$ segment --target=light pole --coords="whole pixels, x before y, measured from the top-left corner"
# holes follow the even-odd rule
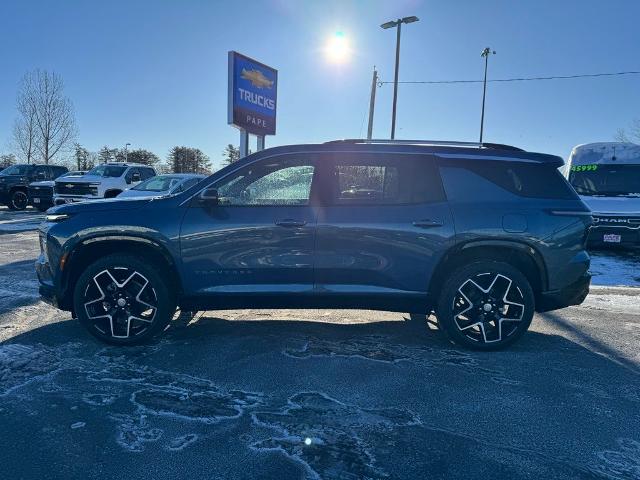
[[[129,161],[128,160],[128,146],[132,145],[130,143],[126,143],[125,146],[125,162]]]
[[[381,25],[381,28],[388,29],[393,27],[397,27],[396,52],[395,63],[394,86],[392,113],[391,140],[395,138],[396,113],[398,84],[399,66],[400,47],[401,29],[401,25],[415,22],[419,20],[417,16],[410,16],[387,22]]]
[[[482,109],[481,114],[480,137],[480,145],[483,141],[483,130],[484,118],[485,106],[486,92],[487,76],[488,62],[488,58],[490,54],[496,54],[496,52],[491,50],[488,46],[482,51],[481,55],[485,60],[484,78],[483,87]]]

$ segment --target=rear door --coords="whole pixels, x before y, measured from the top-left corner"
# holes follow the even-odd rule
[[[336,294],[399,293],[425,293],[432,273],[443,253],[454,241],[455,231],[449,207],[445,200],[441,179],[431,156],[348,153],[335,155],[325,175],[327,184],[331,185],[325,193],[325,205],[319,211],[317,229],[315,282],[318,290]]]

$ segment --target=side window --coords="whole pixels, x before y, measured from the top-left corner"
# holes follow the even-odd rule
[[[541,164],[536,164],[481,161],[477,163],[467,163],[464,167],[509,192],[522,197],[564,199],[574,199],[575,195],[571,188],[560,172],[554,167]]]
[[[179,191],[185,191],[187,190],[201,181],[201,179],[199,178],[194,178],[186,181],[181,185]]]
[[[139,177],[138,180],[139,181],[141,177],[140,176],[140,170],[137,168],[130,168],[127,172],[125,178],[126,182],[132,182],[135,176]]]
[[[36,166],[33,171],[32,173],[32,177],[36,180],[48,180],[50,177],[49,172],[49,168],[46,166]]]
[[[68,170],[66,168],[62,167],[57,167],[55,166],[50,168],[52,168],[52,174],[51,179],[55,179],[64,174],[68,172]]]
[[[253,206],[269,206],[273,205],[292,206],[308,205],[309,201],[314,170],[313,162],[290,160],[280,161],[266,160],[245,167],[215,185],[218,191],[220,205]]]
[[[141,178],[143,181],[155,176],[155,172],[153,169],[149,168],[142,168],[141,171]]]
[[[335,189],[334,204],[392,205],[399,204],[425,203],[444,200],[444,195],[440,178],[431,158],[401,156],[394,158],[380,158],[380,156],[364,156],[360,158],[337,159],[334,169]]]

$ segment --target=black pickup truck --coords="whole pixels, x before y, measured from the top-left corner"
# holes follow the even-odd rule
[[[53,180],[69,171],[66,167],[53,165],[18,164],[8,167],[0,172],[0,204],[4,204],[12,210],[23,210],[29,205],[28,187],[31,182]]]

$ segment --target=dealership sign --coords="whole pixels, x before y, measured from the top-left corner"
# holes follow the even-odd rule
[[[228,123],[255,135],[262,136],[276,134],[277,78],[277,70],[272,68],[234,51],[228,53],[229,71]]]

